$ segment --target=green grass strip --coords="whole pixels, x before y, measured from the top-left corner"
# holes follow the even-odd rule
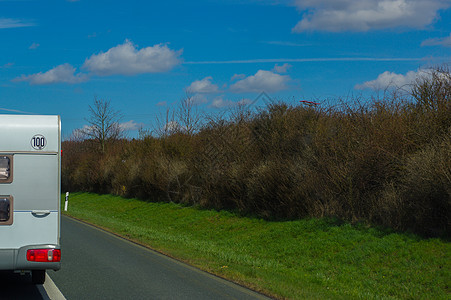
[[[450,243],[439,239],[423,239],[414,235],[395,233],[380,229],[342,224],[325,219],[315,219],[281,222],[271,222],[255,218],[243,218],[226,211],[203,210],[171,203],[151,203],[109,195],[101,195],[86,193],[70,194],[68,215],[90,222],[205,270],[240,283],[278,298],[303,299],[450,299],[450,256],[451,250]]]

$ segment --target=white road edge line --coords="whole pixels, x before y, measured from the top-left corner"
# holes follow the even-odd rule
[[[47,273],[46,272],[46,277],[44,285],[38,287],[39,290],[44,299],[59,300],[66,300],[66,299],[55,284]]]

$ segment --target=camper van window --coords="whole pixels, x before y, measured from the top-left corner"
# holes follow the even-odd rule
[[[10,220],[11,210],[11,200],[5,197],[0,197],[0,223],[2,222],[6,222]]]
[[[0,183],[5,182],[11,182],[12,180],[12,156],[0,156]]]

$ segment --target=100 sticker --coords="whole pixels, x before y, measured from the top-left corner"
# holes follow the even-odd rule
[[[34,136],[33,136],[31,140],[31,145],[34,149],[39,150],[40,150],[44,149],[47,143],[46,138],[42,135],[38,134]]]

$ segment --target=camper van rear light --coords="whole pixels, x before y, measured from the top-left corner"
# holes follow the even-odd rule
[[[61,250],[57,249],[32,249],[27,251],[27,259],[28,261],[41,262],[59,262],[61,259]]]

